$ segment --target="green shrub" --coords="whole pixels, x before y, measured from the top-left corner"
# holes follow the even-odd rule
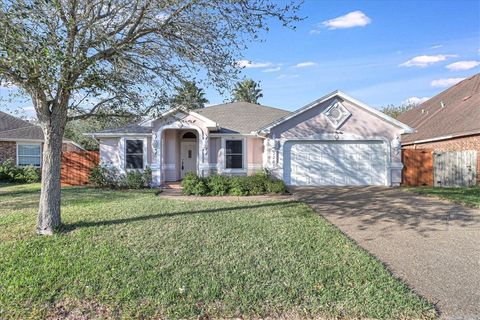
[[[227,195],[229,191],[230,185],[228,177],[215,174],[206,178],[206,183],[209,190],[209,195],[216,196],[220,196]]]
[[[113,188],[117,186],[117,181],[119,180],[118,176],[116,169],[109,167],[105,165],[100,165],[95,167],[91,170],[89,178],[89,182],[92,186],[100,188]]]
[[[287,189],[284,182],[282,180],[273,178],[269,178],[271,179],[267,180],[265,186],[267,194],[268,193],[274,193],[283,194],[287,192]]]
[[[129,171],[120,179],[119,183],[119,187],[121,188],[132,189],[140,189],[144,187],[145,186],[143,177],[143,173],[139,171]]]
[[[13,160],[9,159],[0,164],[0,180],[4,181],[13,182],[17,173],[18,173],[18,168],[14,166],[12,161]]]
[[[144,186],[146,187],[150,187],[152,184],[152,172],[151,168],[147,166],[143,172],[143,178]]]
[[[233,177],[229,177],[230,183],[229,195],[236,196],[244,196],[248,195],[248,189],[246,189],[246,184],[244,183],[245,179],[245,177],[239,176],[231,176]]]
[[[35,183],[41,181],[41,172],[40,168],[37,168],[32,166],[18,167],[14,165],[12,160],[9,159],[0,164],[0,181],[14,182],[19,183]]]
[[[253,175],[245,177],[244,179],[245,179],[244,183],[249,195],[258,195],[265,194],[266,190],[265,186],[266,182],[269,178],[264,172],[260,172]]]
[[[25,166],[27,167],[23,167],[22,173],[20,174],[20,178],[19,180],[17,179],[18,182],[35,183],[40,182],[41,180],[41,170],[32,166]]]
[[[205,178],[199,177],[195,173],[190,173],[186,175],[182,182],[182,193],[188,195],[199,195],[203,196],[208,195],[214,196],[231,195],[235,196],[258,195],[269,193],[286,193],[286,187],[282,180],[276,179],[272,177],[266,172],[262,172],[249,176],[229,176],[213,175]]]
[[[186,195],[190,195],[194,194],[194,189],[197,184],[199,184],[200,179],[195,173],[191,172],[185,175],[182,181],[182,193]]]
[[[99,165],[91,170],[89,178],[89,182],[92,186],[102,188],[115,188],[138,189],[144,188],[150,186],[152,181],[152,170],[148,167],[143,171],[129,171],[123,175],[119,174],[118,170],[113,167],[109,167],[105,165]]]

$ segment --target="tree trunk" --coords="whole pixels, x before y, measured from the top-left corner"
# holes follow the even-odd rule
[[[59,227],[61,223],[60,207],[61,203],[61,166],[62,140],[65,126],[64,121],[61,116],[54,113],[50,115],[49,123],[45,124],[41,124],[44,135],[43,156],[42,167],[41,190],[37,223],[37,233],[45,235],[50,235],[54,233],[55,228]]]

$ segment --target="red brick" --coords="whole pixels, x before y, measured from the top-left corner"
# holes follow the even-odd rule
[[[16,142],[10,141],[0,141],[0,163],[2,163],[7,160],[10,159],[15,163],[16,163]]]

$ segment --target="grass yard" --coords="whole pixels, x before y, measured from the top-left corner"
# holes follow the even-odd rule
[[[480,207],[480,188],[476,187],[468,188],[444,188],[422,187],[417,187],[413,188],[407,188],[410,190],[423,195],[435,196],[443,199],[470,206],[476,207]]]
[[[390,275],[384,266],[305,205],[297,202],[212,201],[190,201],[166,200],[154,195],[153,191],[112,191],[83,188],[67,188],[63,190],[63,219],[65,226],[63,232],[50,237],[36,236],[34,232],[39,185],[0,185],[0,319],[37,318],[103,318],[257,318],[261,317],[308,318],[358,318],[429,319],[435,317],[434,307]]]

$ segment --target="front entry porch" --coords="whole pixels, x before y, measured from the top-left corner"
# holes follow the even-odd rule
[[[183,126],[179,128],[175,128],[164,126],[158,132],[156,136],[157,150],[155,157],[156,162],[152,169],[154,177],[154,182],[157,186],[161,186],[168,182],[176,182],[181,180],[188,172],[193,172],[201,176],[206,175],[208,170],[204,170],[206,165],[208,168],[208,138],[199,127],[193,126]]]

